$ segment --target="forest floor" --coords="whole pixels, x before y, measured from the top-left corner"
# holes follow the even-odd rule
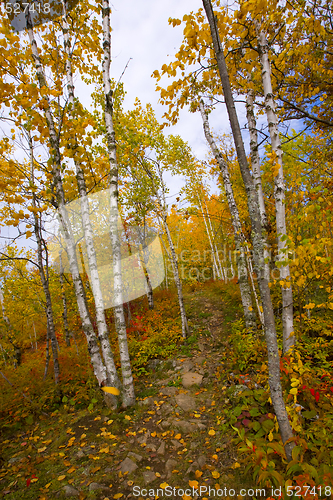
[[[227,333],[238,314],[238,305],[224,302],[222,294],[211,288],[202,287],[186,293],[185,302],[193,334],[179,350],[179,356],[169,360],[152,360],[136,385],[137,401],[135,406],[123,412],[113,412],[105,407],[73,412],[64,409],[55,415],[43,416],[32,425],[14,434],[5,436],[1,444],[3,462],[0,466],[0,497],[9,500],[45,500],[72,497],[82,499],[153,498],[167,496],[171,498],[212,498],[214,494],[209,495],[209,487],[221,498],[236,498],[241,488],[252,487],[242,479],[234,445],[230,443],[231,437],[227,420],[232,398],[230,388],[237,389],[237,379],[231,371],[230,352]]]

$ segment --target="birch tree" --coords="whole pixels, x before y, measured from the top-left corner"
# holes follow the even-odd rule
[[[113,259],[113,275],[114,301],[115,305],[114,310],[115,321],[118,338],[123,384],[123,406],[129,406],[135,403],[135,399],[133,379],[127,341],[126,325],[123,302],[123,289],[121,269],[121,252],[119,232],[118,185],[118,169],[115,134],[113,122],[113,103],[110,79],[111,49],[110,8],[108,0],[102,0],[103,45],[103,61],[102,68],[103,76],[104,106],[104,115],[106,130],[106,136],[110,170],[110,233],[112,245]]]
[[[290,282],[290,271],[288,261],[288,246],[287,242],[288,238],[286,226],[285,203],[285,184],[283,170],[282,150],[278,126],[278,120],[275,111],[275,104],[273,93],[271,78],[271,71],[268,53],[269,49],[265,35],[258,22],[259,21],[255,21],[258,43],[258,48],[262,70],[262,78],[265,101],[265,108],[271,141],[273,158],[275,162],[274,182],[275,184],[274,194],[276,211],[276,217],[278,248],[278,259],[277,266],[279,267],[282,299],[283,346],[284,353],[286,353],[293,347],[295,340],[293,322],[293,299],[292,288]]]
[[[210,27],[214,50],[231,128],[233,135],[239,164],[246,191],[249,214],[251,219],[253,244],[255,263],[258,270],[258,281],[263,309],[265,328],[265,333],[268,355],[269,381],[271,398],[277,418],[287,457],[289,461],[293,458],[291,454],[294,443],[290,440],[293,436],[284,401],[280,378],[280,363],[273,309],[269,287],[264,271],[264,244],[258,198],[248,164],[231,88],[226,64],[215,17],[210,0],[203,0],[203,4]]]

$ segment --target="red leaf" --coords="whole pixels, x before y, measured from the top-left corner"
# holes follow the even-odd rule
[[[318,402],[320,397],[320,396],[319,392],[316,392],[315,397],[316,402]]]
[[[312,387],[310,390],[310,391],[313,397],[314,395],[315,397],[315,391]]]

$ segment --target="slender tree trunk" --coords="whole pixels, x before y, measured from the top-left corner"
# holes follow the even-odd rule
[[[182,326],[182,337],[185,338],[188,336],[189,332],[188,323],[184,304],[182,288],[182,283],[180,279],[178,263],[176,254],[170,231],[165,216],[161,217],[164,227],[165,233],[167,237],[171,255],[171,260],[174,277],[177,290],[181,318]]]
[[[276,212],[276,220],[278,247],[278,255],[280,279],[283,283],[281,286],[282,300],[283,347],[283,352],[286,353],[294,346],[295,340],[293,322],[293,298],[292,289],[290,283],[290,273],[289,264],[284,264],[288,259],[288,249],[285,210],[285,184],[283,171],[282,150],[278,127],[278,120],[275,111],[275,102],[273,96],[271,77],[271,69],[268,54],[268,44],[264,33],[260,28],[257,22],[255,22],[257,34],[260,59],[262,70],[262,77],[265,100],[265,107],[271,140],[272,151],[275,157],[277,163],[278,169],[274,177],[275,187],[274,192]]]
[[[75,151],[77,147],[76,139],[74,137],[74,144],[73,148],[74,152],[73,158],[76,170],[76,176],[80,198],[81,212],[81,216],[86,247],[87,256],[90,275],[90,280],[95,303],[97,330],[107,374],[107,385],[116,387],[119,389],[121,385],[117,372],[109,339],[109,334],[105,314],[103,297],[100,282],[97,263],[96,253],[94,245],[93,232],[90,219],[89,204],[83,170],[80,165],[75,156]],[[65,2],[63,2],[63,22],[64,46],[67,57],[66,60],[66,72],[68,84],[69,102],[71,109],[71,117],[75,117],[74,87],[71,62],[71,55],[69,35],[69,30]],[[105,394],[106,399],[110,398],[109,394]]]
[[[203,200],[206,209],[208,222],[211,231],[212,237],[212,242],[215,249],[216,261],[218,265],[218,267],[220,271],[219,273],[221,277],[221,279],[225,279],[224,272],[222,265],[220,260],[219,253],[217,246],[215,242],[215,233],[213,230],[213,229],[210,216],[208,210],[208,208],[204,197]]]
[[[206,218],[201,201],[199,196],[197,197],[199,204],[200,210],[201,210],[204,222],[205,228],[207,233],[208,239],[212,254],[213,262],[213,271],[214,279],[215,281],[215,277],[217,274],[217,277],[221,279],[222,278],[220,270],[217,264],[215,252],[212,242],[209,228],[207,223]],[[209,214],[208,217],[209,219]]]
[[[53,183],[55,187],[57,204],[59,216],[67,251],[70,269],[72,276],[79,312],[81,318],[83,330],[87,339],[89,353],[95,374],[100,386],[106,385],[107,379],[107,373],[100,354],[95,334],[86,305],[84,291],[78,265],[74,240],[65,205],[65,199],[61,175],[61,156],[59,144],[59,139],[55,129],[53,118],[50,107],[49,98],[45,96],[46,103],[45,112],[46,120],[49,133],[50,149],[50,153],[52,160],[52,165]],[[33,31],[30,16],[28,11],[27,16],[27,30],[31,46],[34,63],[40,88],[47,88],[47,84]]]
[[[69,348],[71,344],[70,339],[71,336],[68,323],[67,301],[64,285],[64,275],[61,255],[61,251],[59,254],[59,267],[60,265],[59,274],[59,279],[61,291],[63,307],[63,310],[62,315],[65,334],[65,338],[66,344]]]
[[[116,153],[116,145],[114,128],[113,123],[113,111],[112,92],[110,82],[111,42],[110,13],[109,0],[102,0],[103,45],[104,58],[103,61],[103,85],[105,100],[104,112],[110,169],[110,233],[112,245],[113,257],[113,268],[114,300],[115,304],[114,313],[116,329],[118,337],[122,376],[123,380],[123,407],[132,406],[135,402],[135,397],[132,372],[128,348],[126,326],[123,301],[123,291],[121,267],[121,251],[120,240],[118,230],[118,218],[119,214],[118,205],[118,167]]]
[[[262,187],[259,151],[258,144],[258,137],[256,124],[256,120],[254,112],[254,92],[251,88],[247,93],[246,102],[246,110],[250,139],[251,163],[253,174],[253,178],[254,186],[257,192],[262,228],[266,233],[268,224]],[[264,257],[265,261],[264,268],[265,276],[268,281],[270,280],[270,257],[267,242],[267,238],[265,238],[264,249]]]
[[[286,443],[293,435],[283,397],[280,376],[280,362],[273,309],[268,281],[265,277],[264,270],[264,241],[262,235],[261,221],[258,198],[253,182],[248,164],[241,132],[230,85],[228,72],[215,18],[210,0],[202,0],[210,27],[216,58],[226,104],[235,144],[239,164],[247,196],[248,208],[252,226],[252,233],[255,262],[258,272],[259,287],[263,308],[265,327],[265,332],[268,355],[269,383],[271,398],[277,418],[288,461],[292,460],[293,441]]]
[[[229,169],[227,164],[223,158],[212,136],[210,131],[207,113],[206,114],[202,100],[200,103],[200,110],[202,118],[204,131],[206,139],[218,164],[221,171],[228,204],[232,220],[236,250],[236,257],[238,272],[238,277],[245,320],[246,328],[253,329],[256,325],[256,317],[252,305],[251,290],[249,284],[247,272],[246,260],[241,238],[242,230],[240,218],[237,205],[234,196],[229,174]],[[232,265],[232,257],[230,260]]]
[[[49,286],[48,263],[48,256],[46,244],[43,240],[40,216],[37,212],[33,212],[34,222],[34,232],[37,244],[37,257],[39,274],[41,280],[46,302],[46,308],[48,339],[51,343],[54,371],[55,384],[59,384],[60,371],[58,355],[58,346],[55,329],[51,296]],[[29,144],[30,160],[31,171],[30,178],[33,187],[35,183],[34,174],[34,160],[33,141],[30,132],[27,130]],[[32,200],[32,207],[37,208],[35,193],[33,191]],[[43,258],[43,247],[44,247],[46,254],[45,260],[46,266],[46,271],[45,273]]]
[[[34,338],[35,336],[35,347],[37,351],[38,349],[38,344],[37,339],[35,325],[33,320]]]
[[[49,340],[49,326],[47,326],[46,346],[46,353],[45,364],[43,380],[45,380],[47,376],[49,364],[50,357]],[[48,322],[48,319],[47,320]]]

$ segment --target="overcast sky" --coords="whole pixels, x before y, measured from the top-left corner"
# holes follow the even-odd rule
[[[174,28],[168,24],[168,18],[173,17],[182,19],[184,14],[197,11],[203,5],[201,0],[124,0],[120,2],[115,1],[111,4],[112,10],[111,20],[112,28],[112,60],[111,73],[116,82],[126,66],[127,61],[132,58],[122,80],[127,93],[124,104],[126,109],[132,108],[136,96],[140,99],[142,104],[151,103],[158,119],[162,121],[162,115],[168,109],[158,103],[159,93],[155,91],[156,80],[151,77],[154,70],[159,70],[163,64],[173,60],[183,38],[183,25]],[[205,159],[208,151],[203,132],[200,114],[189,113],[188,109],[184,109],[176,126],[165,129],[166,133],[179,134],[184,140],[188,141],[198,159]],[[229,124],[225,109],[221,108],[211,116],[211,123],[215,131],[229,132]],[[172,189],[174,193],[181,184],[172,182],[171,177]]]

